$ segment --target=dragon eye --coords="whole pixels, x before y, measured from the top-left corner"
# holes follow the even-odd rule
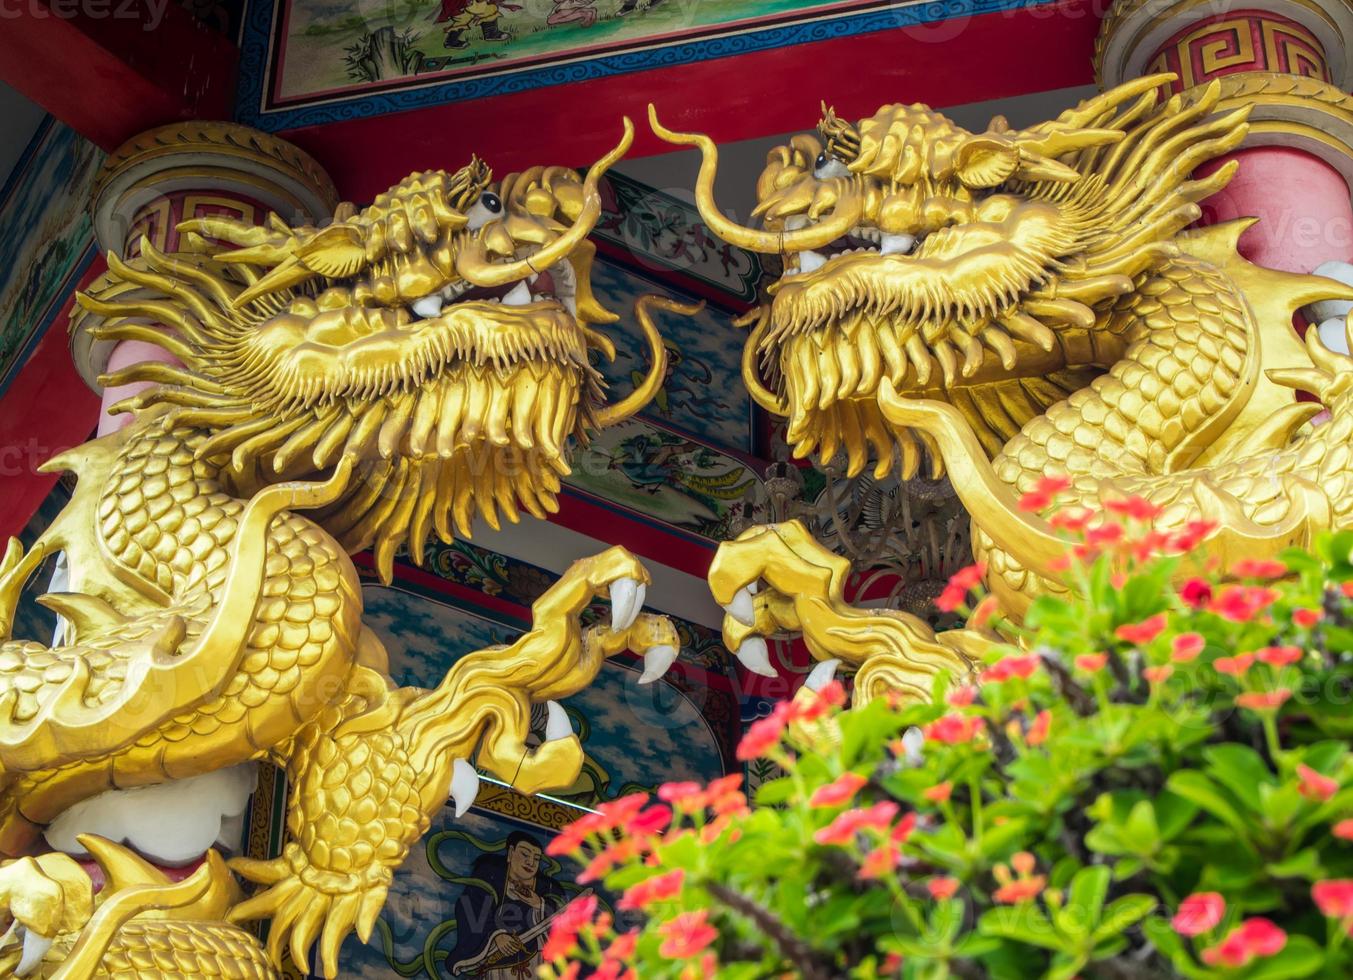
[[[486,191],[481,194],[467,213],[467,228],[472,231],[477,230],[501,215],[503,211],[502,201],[498,195],[490,191]]]
[[[818,155],[815,162],[813,174],[818,179],[836,178],[849,176],[849,170],[844,162],[824,151]]]

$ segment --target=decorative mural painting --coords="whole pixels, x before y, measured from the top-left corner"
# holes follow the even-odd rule
[[[591,688],[563,702],[587,755],[583,771],[575,785],[554,794],[526,797],[487,779],[473,809],[457,819],[448,804],[397,876],[370,945],[350,937],[342,952],[344,977],[481,977],[487,980],[533,976],[551,915],[585,888],[573,880],[580,869],[552,860],[542,850],[555,831],[597,803],[675,779],[711,779],[731,770],[741,710],[733,673],[716,631],[677,620],[682,640],[682,657],[665,678],[650,686],[638,685],[639,663],[608,662]],[[425,574],[401,563],[394,585],[382,587],[373,576],[364,582],[365,621],[387,646],[392,677],[398,684],[420,684],[444,673],[462,654],[495,643],[511,642],[526,625],[526,604],[553,581],[551,573],[466,542],[429,547]],[[271,784],[256,796],[248,842],[256,857],[281,849],[280,787]],[[533,719],[534,738],[543,737],[546,717]],[[593,614],[607,614],[600,603]]]
[[[103,158],[102,151],[67,128],[49,119],[43,123],[0,193],[0,390],[4,387],[32,339],[50,319],[94,254],[92,230],[87,208],[93,182]]]

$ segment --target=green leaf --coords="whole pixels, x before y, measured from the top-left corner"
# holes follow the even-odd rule
[[[1101,924],[1094,932],[1092,937],[1097,944],[1120,934],[1152,912],[1158,905],[1157,897],[1145,894],[1131,894],[1116,899],[1107,906],[1101,919]]]
[[[979,921],[979,928],[982,934],[1011,940],[1048,949],[1058,950],[1063,948],[1064,942],[1050,923],[1036,907],[1026,903],[1021,905],[991,909],[984,913]]]
[[[789,777],[781,777],[761,784],[756,793],[756,802],[760,805],[775,805],[783,803],[790,799],[794,791],[794,781]]]
[[[1072,920],[1075,924],[1068,932],[1079,937],[1090,934],[1092,924],[1098,922],[1107,893],[1111,874],[1109,869],[1103,865],[1094,865],[1083,869],[1074,876],[1068,891],[1067,909],[1077,912]]]
[[[1263,812],[1263,806],[1259,787],[1274,784],[1276,780],[1268,765],[1256,751],[1248,746],[1233,743],[1210,746],[1203,752],[1209,764],[1207,771],[1210,776],[1222,784],[1252,811]]]
[[[1249,838],[1249,823],[1220,787],[1201,772],[1193,770],[1180,770],[1170,774],[1165,787],[1179,796],[1189,800],[1229,826],[1247,846],[1251,846]]]
[[[1316,848],[1307,848],[1281,861],[1268,864],[1265,869],[1273,878],[1301,878],[1313,882],[1322,879],[1326,875]]]
[[[1304,936],[1292,936],[1278,954],[1258,960],[1240,975],[1247,980],[1291,980],[1312,975],[1324,965],[1324,953],[1312,940]]]

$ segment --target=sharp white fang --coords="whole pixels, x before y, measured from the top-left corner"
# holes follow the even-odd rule
[[[451,784],[451,796],[457,817],[462,816],[475,801],[480,789],[480,777],[472,765],[466,759],[458,758],[454,760]]]
[[[819,663],[813,668],[805,679],[804,686],[813,691],[819,691],[833,680],[840,663],[839,659],[829,659]]]
[[[14,970],[15,975],[21,977],[25,976],[32,972],[42,961],[54,941],[50,938],[44,937],[31,930],[24,930],[23,950],[19,964]]]
[[[437,293],[419,299],[412,304],[412,308],[415,314],[424,319],[432,318],[440,315],[443,307],[443,297]]]
[[[913,250],[916,240],[914,236],[906,234],[883,234],[881,237],[880,254],[886,255],[891,254],[908,254]]]
[[[784,225],[785,231],[792,231],[799,230],[808,226],[811,220],[804,214],[794,214],[785,219]]]
[[[530,291],[526,282],[522,281],[517,283],[506,295],[502,297],[502,304],[511,306],[520,306],[527,305],[532,302]]]
[[[755,615],[753,595],[747,587],[740,588],[730,603],[724,607],[725,611],[736,620],[747,627],[754,624]]]
[[[678,650],[670,645],[660,645],[650,648],[644,655],[644,669],[639,679],[638,683],[642,685],[650,684],[665,675],[678,656]]]
[[[827,262],[826,258],[819,253],[812,251],[799,252],[799,270],[801,274],[804,274],[815,271],[823,266]]]
[[[545,703],[547,714],[545,733],[545,742],[565,739],[574,735],[573,729],[566,710],[556,701],[550,700]]]
[[[770,663],[768,645],[764,638],[757,636],[748,636],[742,642],[736,652],[737,659],[744,667],[753,673],[763,676],[772,677],[779,676]]]
[[[612,631],[621,631],[629,629],[633,624],[643,605],[646,595],[646,586],[634,579],[626,577],[618,580],[610,586],[610,595],[612,606]]]
[[[925,739],[924,734],[919,727],[913,726],[908,728],[901,738],[901,742],[903,750],[901,761],[904,766],[913,767],[921,765],[924,760],[923,749]]]

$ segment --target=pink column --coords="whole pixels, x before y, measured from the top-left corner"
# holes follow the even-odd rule
[[[105,370],[109,373],[115,372],[138,363],[154,362],[178,365],[179,361],[161,347],[139,340],[120,341],[109,354]],[[100,437],[119,430],[132,422],[131,413],[110,414],[109,409],[121,400],[135,395],[152,385],[148,382],[134,382],[123,385],[107,387],[102,391],[97,433]]]

